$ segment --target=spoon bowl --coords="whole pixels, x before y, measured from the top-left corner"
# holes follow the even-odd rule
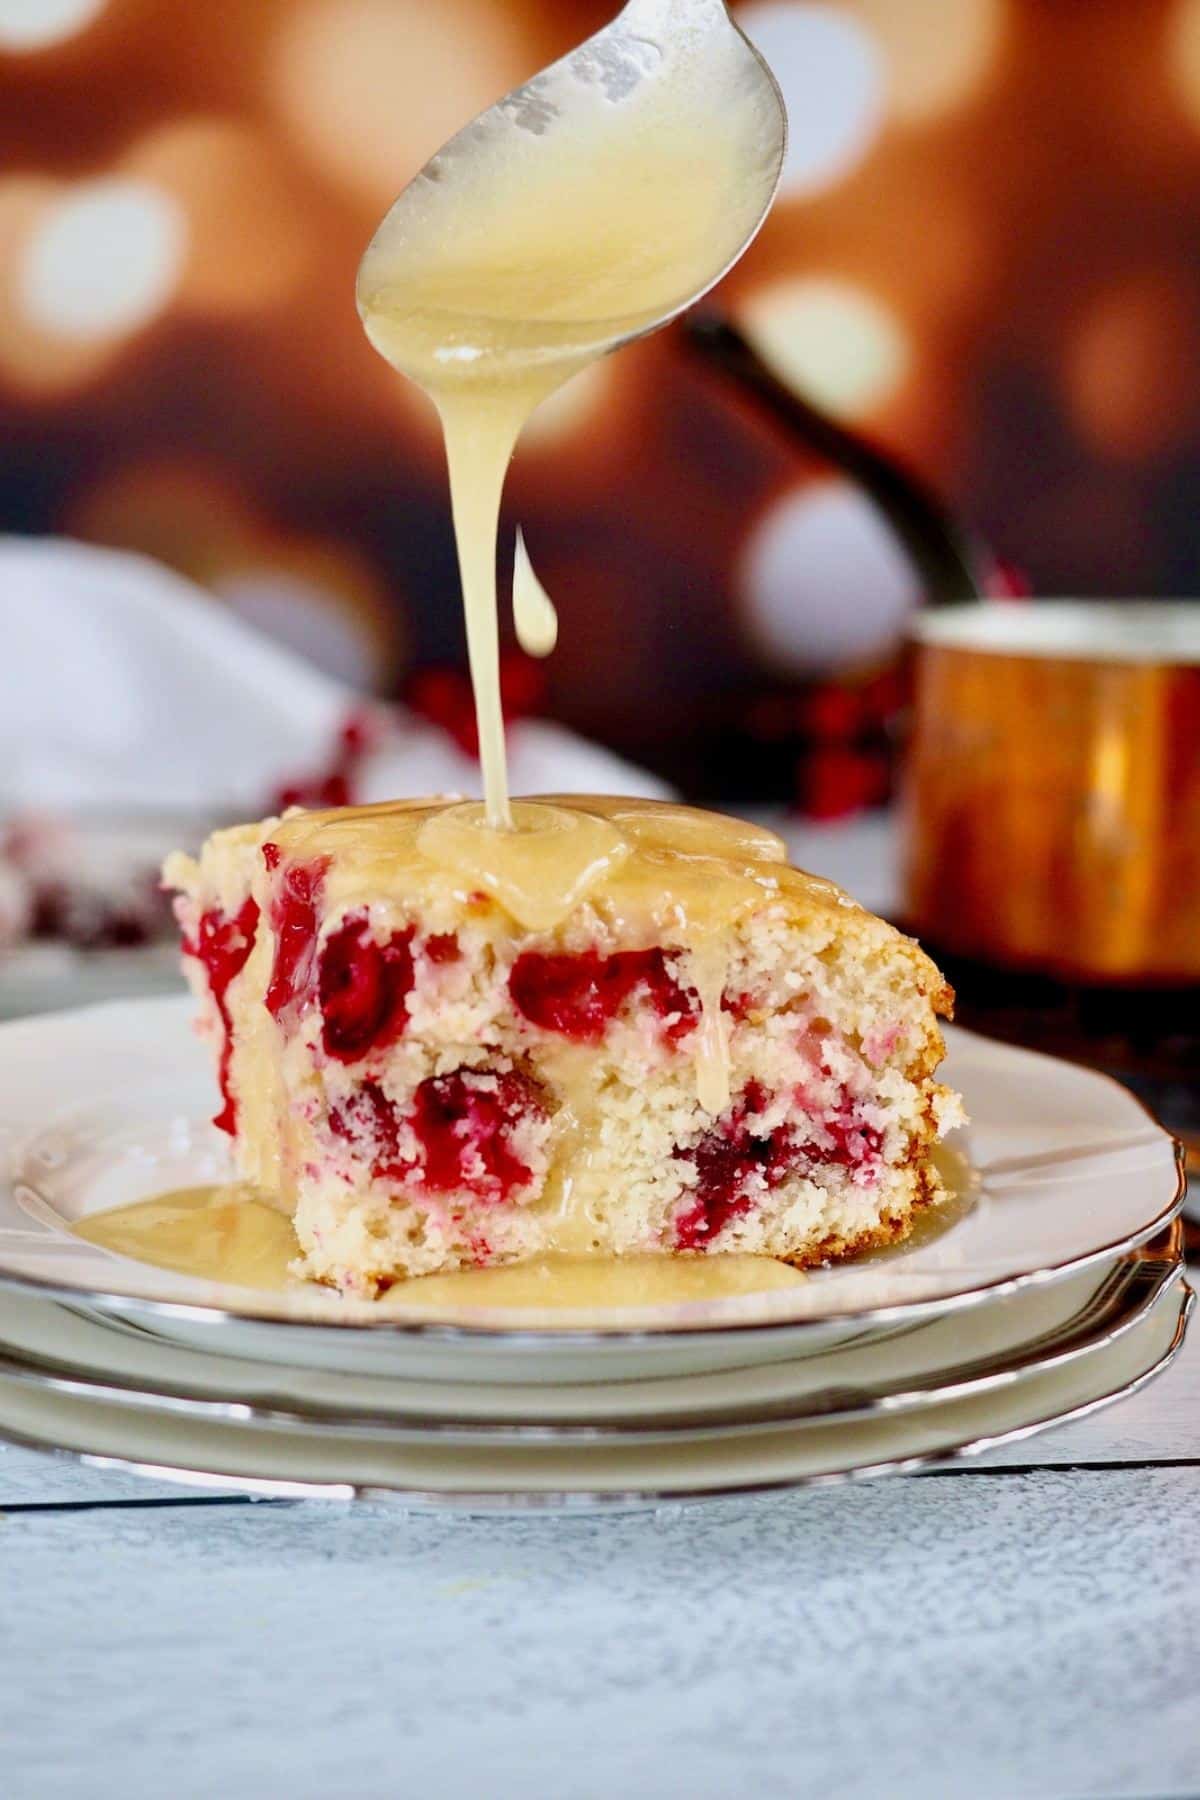
[[[486,385],[502,359],[508,376],[543,372],[547,391],[585,362],[676,318],[721,279],[760,229],[778,186],[786,145],[786,114],[776,81],[720,0],[632,0],[606,28],[491,107],[452,138],[405,188],[377,230],[360,264],[356,296],[367,334],[385,357],[428,389]]]

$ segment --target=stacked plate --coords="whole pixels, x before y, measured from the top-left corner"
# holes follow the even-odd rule
[[[0,1206],[0,1438],[195,1484],[276,1494],[397,1496],[406,1503],[481,1509],[669,1502],[911,1469],[1030,1434],[1134,1392],[1168,1364],[1180,1346],[1192,1297],[1182,1280],[1177,1215],[1183,1189],[1174,1145],[1125,1090],[1096,1074],[956,1031],[946,1077],[963,1092],[972,1122],[949,1149],[957,1197],[904,1248],[721,1299],[562,1307],[429,1303],[403,1289],[386,1307],[354,1306],[299,1285],[263,1291],[206,1281],[111,1253],[72,1234],[82,1217],[156,1193],[225,1180],[224,1147],[204,1121],[211,1102],[208,1061],[189,1036],[187,1002],[171,998],[122,1003],[0,1027],[0,1140],[6,1163]]]

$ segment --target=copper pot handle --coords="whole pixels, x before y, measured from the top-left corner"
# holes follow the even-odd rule
[[[986,593],[979,550],[926,485],[869,441],[830,418],[778,378],[739,330],[720,314],[707,309],[687,316],[681,331],[687,347],[755,404],[759,410],[792,439],[847,474],[865,492],[888,523],[919,573],[926,604],[935,606],[982,599]]]

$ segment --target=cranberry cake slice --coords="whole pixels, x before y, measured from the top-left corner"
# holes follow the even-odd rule
[[[552,1254],[761,1254],[805,1266],[901,1237],[942,1192],[929,1155],[933,1142],[962,1116],[956,1096],[935,1081],[952,993],[920,948],[826,882],[790,869],[775,835],[716,815],[639,801],[575,799],[518,803],[514,831],[489,830],[478,807],[437,801],[302,813],[215,833],[198,859],[169,859],[187,972],[214,1048],[221,1098],[215,1122],[232,1136],[238,1172],[293,1207],[302,1273],[358,1295],[405,1277]]]

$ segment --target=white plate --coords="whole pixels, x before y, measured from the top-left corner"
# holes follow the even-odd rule
[[[805,1426],[948,1403],[1034,1378],[1049,1368],[1096,1354],[1137,1324],[1181,1273],[1182,1233],[1178,1221],[1157,1245],[1046,1286],[1029,1289],[970,1311],[916,1323],[896,1335],[791,1361],[705,1375],[584,1385],[423,1383],[329,1371],[288,1369],[199,1352],[163,1341],[114,1319],[86,1315],[39,1295],[8,1293],[0,1307],[0,1377],[79,1398],[279,1429],[317,1425],[326,1431],[467,1443],[671,1438],[681,1434],[730,1435],[764,1427]]]
[[[1179,1208],[1181,1183],[1174,1144],[1124,1088],[1093,1072],[955,1030],[945,1076],[963,1092],[972,1121],[959,1146],[977,1173],[975,1202],[950,1228],[901,1250],[819,1270],[798,1286],[734,1299],[588,1313],[463,1310],[445,1319],[391,1309],[386,1317],[322,1291],[269,1294],[188,1278],[116,1256],[70,1235],[69,1225],[89,1213],[165,1190],[223,1179],[229,1174],[224,1140],[204,1121],[212,1102],[212,1074],[206,1052],[190,1033],[188,1002],[151,998],[0,1026],[0,1152],[7,1152],[7,1179],[0,1187],[0,1279],[82,1299],[206,1348],[261,1359],[430,1379],[558,1381],[679,1374],[797,1355],[829,1342],[973,1304],[1110,1259],[1161,1230]]]
[[[285,1432],[229,1423],[200,1424],[178,1417],[59,1396],[0,1378],[0,1438],[30,1448],[63,1451],[90,1464],[198,1486],[294,1497],[397,1498],[410,1507],[453,1507],[470,1511],[620,1507],[752,1493],[908,1470],[951,1457],[978,1453],[1087,1413],[1139,1388],[1168,1365],[1182,1344],[1192,1294],[1185,1286],[1171,1288],[1143,1321],[1099,1354],[987,1395],[907,1414],[797,1430],[773,1430],[727,1439],[700,1438],[641,1447],[600,1445],[478,1448],[332,1436],[316,1427]]]

